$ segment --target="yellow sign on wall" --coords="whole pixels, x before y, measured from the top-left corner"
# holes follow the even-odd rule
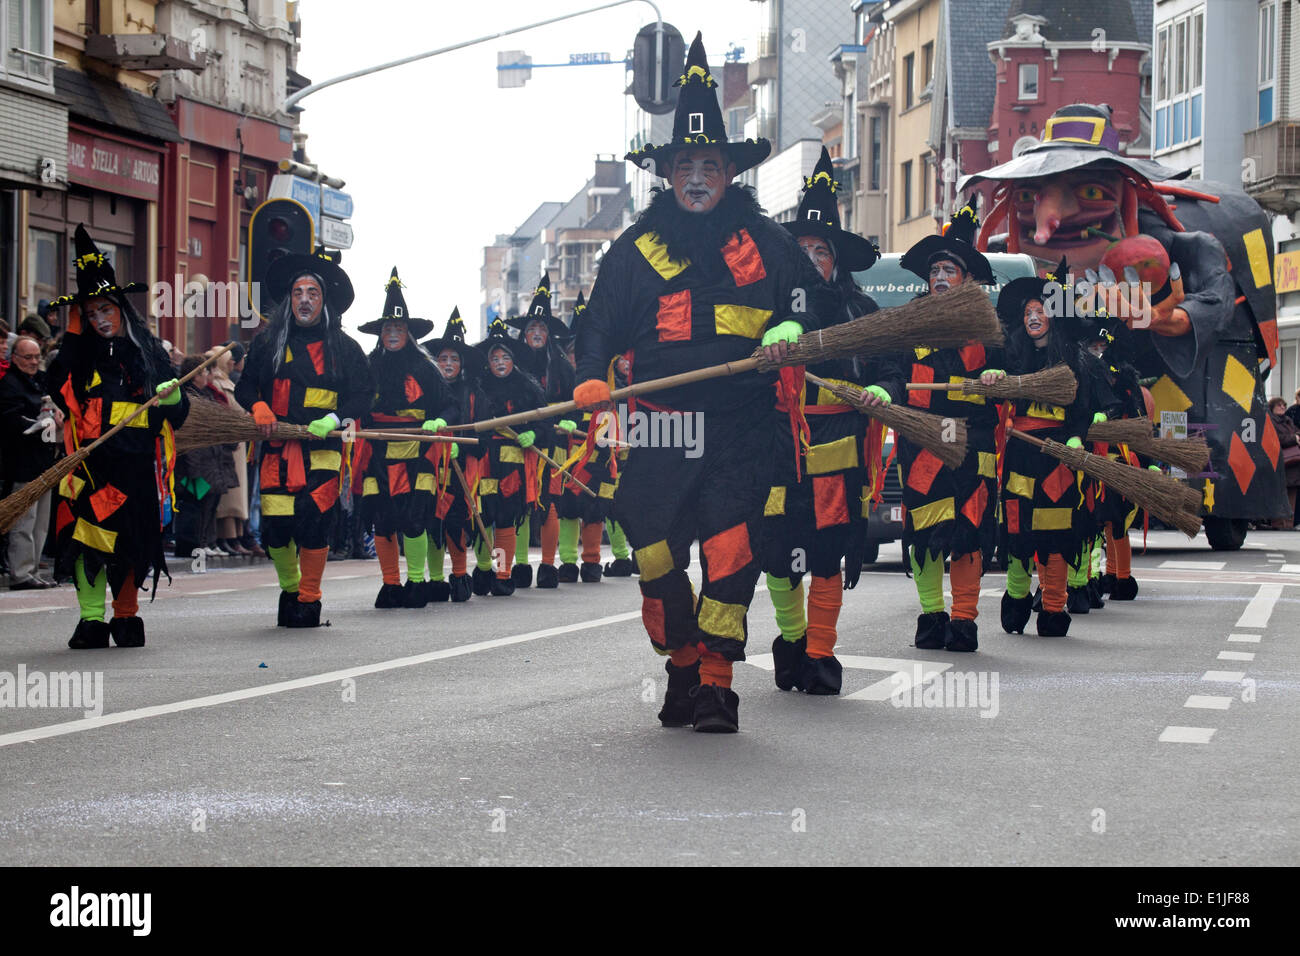
[[[1300,291],[1300,251],[1291,251],[1279,254],[1275,257],[1275,280],[1276,290],[1278,294]]]

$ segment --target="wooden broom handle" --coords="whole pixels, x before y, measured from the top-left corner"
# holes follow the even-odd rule
[[[480,510],[463,472],[457,460],[453,458],[449,460],[456,476],[466,497],[468,506],[471,510],[482,540],[489,544],[489,551],[494,547],[494,537],[489,534],[482,520]]]
[[[530,449],[585,493],[594,498],[599,497],[587,486],[538,448],[534,446]],[[505,432],[506,436],[513,439],[518,439],[518,433],[508,426],[501,426],[500,430]]]

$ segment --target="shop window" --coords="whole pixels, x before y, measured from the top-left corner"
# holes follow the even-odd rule
[[[50,301],[62,293],[60,270],[61,255],[60,247],[64,240],[60,234],[31,227],[28,231],[28,277],[27,302],[29,311],[35,311],[38,302],[43,299]]]

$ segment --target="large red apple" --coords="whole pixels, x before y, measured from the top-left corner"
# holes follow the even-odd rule
[[[1108,267],[1119,280],[1123,281],[1125,267],[1132,267],[1137,271],[1139,282],[1146,283],[1152,297],[1163,288],[1168,280],[1170,259],[1163,245],[1154,237],[1140,234],[1121,239],[1109,246],[1102,258],[1102,264]]]

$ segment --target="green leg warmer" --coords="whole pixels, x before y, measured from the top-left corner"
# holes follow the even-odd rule
[[[477,570],[484,571],[492,570],[493,566],[492,559],[492,550],[489,542],[481,538],[475,546],[476,564]]]
[[[428,538],[426,532],[414,537],[403,536],[403,543],[407,566],[407,579],[414,582],[423,582],[425,578],[425,569],[428,552]]]
[[[107,581],[107,570],[103,567],[92,583],[85,575],[83,558],[79,556],[76,560],[74,568],[75,587],[82,620],[102,622],[105,616],[105,597]]]
[[[766,578],[770,597],[774,606],[774,616],[782,636],[786,641],[795,642],[805,635],[807,628],[805,609],[804,589],[802,579],[795,585],[790,579],[767,574]]]
[[[570,564],[578,564],[579,554],[580,519],[560,519],[559,524],[558,552],[561,563]]]
[[[910,556],[912,573],[923,613],[937,613],[945,610],[943,591],[943,561],[941,556],[926,561],[924,565],[918,565],[916,551],[914,547]]]
[[[631,551],[624,532],[620,524],[608,519],[606,526],[611,545],[613,558],[625,560],[631,558]]]
[[[1013,598],[1022,599],[1030,595],[1031,584],[1031,571],[1019,558],[1009,557],[1006,586],[1007,593]]]
[[[1090,577],[1095,578],[1099,577],[1101,573],[1101,568],[1103,545],[1102,537],[1098,537],[1093,539],[1093,545],[1091,555],[1091,560]]]
[[[297,592],[299,588],[300,575],[297,546],[293,541],[287,546],[279,548],[272,547],[267,549],[276,571],[281,590],[288,592]]]
[[[1090,559],[1086,551],[1082,549],[1073,556],[1073,560],[1067,564],[1067,587],[1074,588],[1086,585],[1088,578],[1088,571],[1090,564]]]
[[[514,559],[514,564],[527,564],[529,560],[529,548],[531,516],[524,518],[522,524],[517,528],[516,551]]]
[[[441,582],[445,580],[444,557],[446,548],[435,547],[430,544],[428,548],[427,562],[428,570],[428,577],[429,581]]]

